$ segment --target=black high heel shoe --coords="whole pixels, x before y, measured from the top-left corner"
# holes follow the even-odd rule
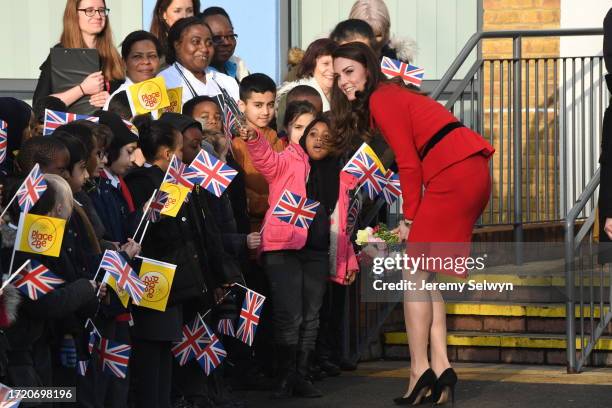
[[[421,375],[412,391],[410,395],[406,397],[398,397],[394,399],[395,404],[400,405],[417,405],[424,401],[428,391],[433,387],[436,381],[436,375],[430,367]]]
[[[450,400],[454,406],[455,392],[455,386],[457,382],[457,376],[455,372],[452,368],[447,368],[440,376],[435,383],[433,392],[431,397],[431,401],[436,405],[442,405]]]

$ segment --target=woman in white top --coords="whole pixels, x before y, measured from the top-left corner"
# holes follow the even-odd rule
[[[121,53],[126,69],[126,76],[125,80],[112,94],[104,106],[104,110],[108,110],[109,105],[114,96],[121,92],[126,91],[130,85],[156,77],[159,72],[160,66],[160,58],[162,54],[162,49],[159,40],[152,34],[143,30],[139,30],[128,34],[122,43]]]
[[[213,97],[221,93],[220,87],[224,88],[231,97],[237,101],[239,97],[239,90],[237,82],[227,75],[209,69],[209,64],[214,54],[214,49],[212,41],[212,33],[209,27],[197,17],[189,17],[177,21],[171,28],[168,34],[168,54],[165,60],[170,66],[159,74],[164,78],[168,88],[182,87],[182,104],[195,97],[205,95]]]

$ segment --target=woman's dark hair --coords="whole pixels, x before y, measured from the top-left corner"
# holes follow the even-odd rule
[[[220,113],[222,110],[217,99],[206,95],[200,95],[202,96],[197,96],[191,99],[184,104],[182,110],[182,114],[192,117],[193,116],[193,112],[196,106],[201,103],[208,102],[213,103],[218,106]]]
[[[168,33],[167,44],[167,51],[166,62],[170,65],[176,62],[176,52],[174,46],[174,44],[180,40],[184,31],[188,28],[195,25],[201,25],[207,28],[212,35],[212,31],[208,25],[199,18],[194,16],[192,17],[182,18],[176,22],[170,29]]]
[[[316,116],[317,112],[314,106],[310,102],[302,100],[293,101],[288,104],[286,108],[283,120],[283,125],[285,129],[289,128],[290,123],[303,114],[310,113],[314,116]]]
[[[161,57],[165,51],[162,48],[160,40],[154,35],[149,32],[142,30],[132,32],[126,36],[121,45],[121,55],[123,60],[126,61],[131,51],[133,46],[136,42],[143,41],[151,41],[155,46],[158,56]]]
[[[163,17],[164,12],[166,12],[173,0],[157,0],[154,8],[150,30],[149,30],[159,41],[164,49],[167,45],[167,40],[169,28]],[[200,0],[192,0],[194,11],[194,16],[198,15],[200,11]]]
[[[69,163],[68,170],[72,173],[76,164],[81,161],[87,162],[89,155],[87,151],[85,146],[79,138],[68,131],[62,129],[65,125],[55,130],[51,137],[59,140],[65,145],[68,150],[70,154],[70,158]]]
[[[357,36],[363,37],[368,39],[370,46],[374,47],[376,43],[376,38],[373,29],[366,21],[359,19],[347,19],[337,24],[333,31],[331,33],[329,38],[338,43],[342,42],[351,41]]]
[[[157,154],[160,147],[167,147],[171,149],[175,148],[177,141],[177,137],[180,133],[177,131],[170,125],[166,123],[157,121],[149,120],[140,120],[138,128],[140,137],[139,141],[139,145],[146,160],[151,163],[157,158]]]
[[[335,137],[330,143],[333,149],[340,152],[356,147],[364,141],[369,142],[372,138],[370,127],[369,97],[381,82],[387,82],[379,67],[378,59],[371,48],[361,42],[351,42],[338,47],[331,56],[335,59],[343,58],[352,60],[364,66],[367,73],[367,78],[364,90],[356,93],[355,101],[349,101],[339,88],[337,77],[334,81],[331,94],[331,111],[335,113],[332,120]]]
[[[333,51],[337,48],[337,44],[334,40],[327,38],[322,38],[314,41],[309,45],[305,52],[302,60],[298,68],[297,74],[298,78],[303,78],[312,76],[316,67],[317,58],[324,56],[332,55]]]

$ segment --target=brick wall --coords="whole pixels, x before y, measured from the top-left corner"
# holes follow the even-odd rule
[[[537,68],[534,60],[530,60],[528,69],[523,65],[523,104],[523,189],[524,193],[523,208],[525,219],[554,218],[554,201],[558,186],[553,177],[555,172],[554,107],[556,88],[554,82],[554,64],[550,61],[539,60]],[[500,212],[502,222],[511,222],[512,209],[508,210],[508,205],[513,206],[514,198],[508,195],[512,190],[513,174],[507,171],[512,167],[513,157],[511,153],[512,115],[507,115],[513,103],[508,97],[512,87],[512,61],[505,61],[500,71],[500,63],[485,64],[483,72],[484,90],[483,100],[484,116],[484,135],[488,140],[492,137],[497,153],[493,161],[493,180],[492,219],[488,208],[484,215],[484,223],[500,221]],[[560,28],[560,0],[484,0],[483,30],[487,31]],[[522,48],[523,58],[559,57],[559,37],[524,39]],[[513,40],[507,39],[484,40],[482,50],[484,59],[508,59],[512,57]],[[527,75],[530,79],[528,90],[525,85]],[[500,133],[505,139],[500,142]],[[536,76],[538,85],[536,89]]]

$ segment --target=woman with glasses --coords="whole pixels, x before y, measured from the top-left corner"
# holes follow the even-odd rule
[[[162,48],[158,39],[152,34],[143,30],[139,30],[128,34],[122,43],[121,54],[126,70],[126,75],[125,80],[112,94],[104,106],[104,110],[107,110],[111,102],[116,95],[127,90],[130,85],[157,77],[160,69],[160,59],[162,56]]]
[[[100,58],[100,70],[89,75],[79,84],[68,89],[59,89],[53,83],[51,73],[51,58],[47,58],[40,68],[41,72],[32,102],[36,103],[40,98],[51,95],[60,99],[69,107],[82,98],[88,97],[90,106],[92,104],[91,112],[78,112],[82,113],[92,113],[97,108],[103,107],[109,96],[110,81],[124,79],[123,65],[120,56],[113,44],[112,32],[108,18],[109,11],[104,0],[67,0],[63,20],[63,30],[59,43],[54,47],[63,48],[88,48],[97,50]]]
[[[239,82],[245,77],[250,74],[245,63],[241,58],[234,54],[237,43],[238,34],[234,34],[234,28],[230,18],[226,11],[220,7],[209,7],[203,11],[202,16],[203,20],[211,29],[213,36],[212,38],[215,51],[210,68],[234,78]]]
[[[175,22],[182,18],[191,17],[198,14],[200,10],[200,0],[157,0],[154,8],[150,30],[149,31],[158,39],[162,46],[164,55],[167,51],[167,44],[168,32]]]
[[[212,97],[221,94],[221,87],[235,100],[239,100],[239,91],[237,82],[229,76],[210,69],[209,65],[214,55],[211,30],[202,20],[196,17],[190,17],[179,20],[173,25],[168,34],[168,53],[166,59],[169,66],[159,74],[165,79],[167,88],[182,87],[182,105],[196,96],[206,95]]]

